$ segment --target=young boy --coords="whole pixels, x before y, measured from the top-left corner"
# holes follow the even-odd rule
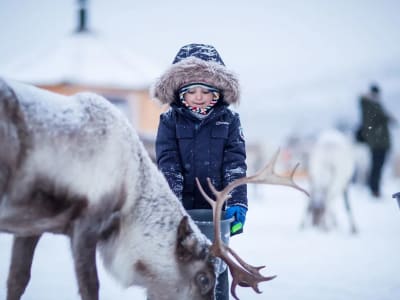
[[[196,176],[208,195],[212,196],[205,178],[209,177],[216,189],[220,190],[235,179],[246,176],[246,161],[245,143],[238,114],[229,109],[228,105],[239,103],[239,87],[238,80],[234,74],[226,68],[219,54],[213,46],[201,44],[190,44],[181,48],[175,58],[172,65],[156,82],[154,88],[154,96],[164,104],[170,104],[170,109],[161,115],[156,141],[156,156],[158,166],[165,176],[172,190],[181,201],[186,210],[195,209],[210,208],[209,204],[203,197],[197,187],[195,181]],[[242,233],[247,209],[247,190],[245,185],[237,187],[232,193],[226,204],[225,218],[235,217],[231,227],[231,235]],[[218,278],[217,293],[217,299],[228,299],[227,270]]]

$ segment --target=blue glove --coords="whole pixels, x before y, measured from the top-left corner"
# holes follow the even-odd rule
[[[234,216],[234,220],[231,224],[231,236],[238,234],[243,232],[243,228],[245,221],[247,210],[248,209],[243,206],[238,205],[234,205],[230,207],[229,206],[225,213],[225,218],[228,219]]]

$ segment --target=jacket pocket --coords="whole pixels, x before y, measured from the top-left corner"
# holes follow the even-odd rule
[[[218,125],[213,128],[212,127],[211,136],[213,138],[219,138],[226,139],[228,138],[229,128],[228,124],[221,124],[219,125]]]
[[[211,132],[210,147],[210,161],[211,163],[209,167],[212,174],[220,174],[222,169],[222,163],[224,159],[224,152],[225,146],[228,140],[229,132],[229,125],[225,124],[221,125],[218,125],[212,128]]]
[[[192,139],[194,136],[194,129],[190,127],[180,125],[176,125],[176,135],[178,139]]]

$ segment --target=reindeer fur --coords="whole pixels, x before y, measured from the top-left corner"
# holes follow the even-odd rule
[[[348,188],[354,173],[355,165],[354,149],[351,143],[343,133],[333,129],[322,131],[318,137],[309,155],[309,166],[310,188],[311,196],[306,211],[304,219],[301,225],[303,228],[310,220],[312,225],[320,228],[324,230],[329,230],[337,225],[335,210],[335,204],[338,199],[343,198],[352,233],[356,233],[357,229],[353,217],[348,195]]]
[[[42,234],[47,232],[64,234],[70,237],[71,246],[80,295],[83,300],[97,300],[99,286],[95,257],[97,248],[101,256],[106,269],[124,286],[138,285],[147,288],[149,299],[200,299],[214,299],[216,259],[209,254],[209,242],[187,215],[181,204],[170,190],[163,176],[152,162],[134,130],[122,113],[103,98],[95,94],[83,93],[68,97],[52,93],[32,86],[0,79],[0,230],[14,235],[12,255],[8,280],[7,300],[19,300],[29,282],[31,265],[35,248]]]

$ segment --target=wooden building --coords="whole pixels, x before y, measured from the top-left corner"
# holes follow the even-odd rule
[[[149,98],[149,87],[161,72],[154,64],[144,57],[140,57],[129,51],[120,44],[108,40],[103,36],[89,29],[87,23],[87,8],[86,1],[80,0],[78,10],[78,24],[76,30],[58,41],[51,42],[51,46],[47,48],[17,59],[16,62],[2,67],[2,76],[31,84],[58,93],[68,95],[83,91],[91,91],[102,95],[121,109],[128,117],[140,135],[151,139],[155,134],[158,125],[159,115],[163,109],[159,104]]]

